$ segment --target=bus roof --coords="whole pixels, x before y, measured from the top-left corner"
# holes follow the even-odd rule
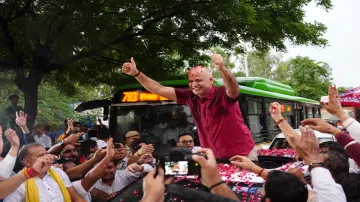
[[[236,77],[237,82],[240,86],[240,93],[245,94],[266,97],[277,99],[296,101],[304,103],[319,104],[319,102],[314,100],[296,96],[294,90],[289,86],[278,82],[263,78],[257,77]],[[180,87],[188,87],[188,80],[166,80],[164,81],[158,81],[163,85],[167,86]],[[136,84],[125,85],[115,89],[115,93],[116,92],[127,90],[132,90],[137,89],[143,87],[138,83]],[[219,87],[224,85],[222,79],[215,79],[214,85]]]

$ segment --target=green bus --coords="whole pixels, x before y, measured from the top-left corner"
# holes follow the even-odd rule
[[[164,137],[176,139],[178,135],[185,131],[192,131],[195,136],[195,143],[198,143],[196,128],[189,108],[184,105],[180,105],[173,101],[149,92],[144,89],[140,84],[125,85],[117,88],[111,100],[99,100],[80,104],[75,111],[82,111],[100,107],[104,107],[104,119],[109,118],[109,127],[115,139],[121,139],[129,130],[136,130],[142,135],[154,135],[164,139]],[[296,96],[293,90],[290,86],[263,78],[255,77],[236,77],[237,81],[240,87],[239,105],[246,125],[248,126],[256,143],[269,142],[280,131],[274,122],[269,112],[269,104],[273,102],[279,102],[282,106],[283,117],[296,129],[300,124],[301,120],[312,117],[320,117],[320,107],[319,102],[305,98]],[[159,82],[163,85],[179,88],[188,88],[188,80],[168,80]],[[214,86],[223,86],[223,79],[215,79]]]

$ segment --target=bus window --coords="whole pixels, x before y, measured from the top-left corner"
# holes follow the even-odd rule
[[[318,108],[314,108],[314,118],[321,118],[320,111],[320,109]]]
[[[139,132],[143,136],[156,136],[159,143],[170,144],[175,146],[178,136],[182,133],[186,131],[191,131],[195,136],[195,145],[198,141],[197,137],[195,124],[192,117],[190,111],[187,106],[183,105],[178,105],[172,104],[170,105],[137,105],[116,107],[117,115],[117,134],[123,137],[127,132],[131,130],[135,130]]]
[[[249,128],[251,132],[255,142],[262,142],[263,140],[261,136],[261,132],[264,127],[262,126],[263,121],[261,121],[262,109],[262,102],[259,100],[248,100],[247,105],[248,110],[248,114]]]
[[[307,118],[313,118],[314,117],[313,110],[311,107],[306,107],[307,114]]]

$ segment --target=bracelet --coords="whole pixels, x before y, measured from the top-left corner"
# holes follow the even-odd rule
[[[308,170],[310,171],[314,168],[317,167],[321,167],[326,168],[324,164],[320,162],[313,162],[315,163],[311,163],[309,166]]]
[[[209,187],[209,191],[210,191],[214,188],[224,183],[227,183],[225,181],[221,181]]]
[[[23,173],[27,179],[28,179],[32,178],[28,172],[27,173],[27,169],[25,169],[24,168]]]
[[[259,171],[258,176],[260,176],[260,178],[262,173],[265,169],[266,168],[262,168],[260,172]]]
[[[283,118],[281,119],[275,123],[277,124],[275,125],[278,125],[286,119]]]
[[[28,168],[27,169],[28,174],[30,174],[30,176],[34,177],[38,175],[39,173],[32,167]]]
[[[351,122],[346,126],[343,127],[346,129],[355,122],[355,118],[354,120],[351,121],[353,122]]]
[[[139,71],[133,76],[136,77],[142,72]]]

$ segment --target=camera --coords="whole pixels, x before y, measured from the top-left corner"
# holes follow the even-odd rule
[[[166,176],[196,176],[201,175],[201,169],[200,164],[193,160],[192,161],[192,156],[195,155],[199,155],[206,156],[201,154],[197,154],[177,152],[172,151],[170,154],[166,154],[161,157],[160,160],[160,165],[164,170]]]

